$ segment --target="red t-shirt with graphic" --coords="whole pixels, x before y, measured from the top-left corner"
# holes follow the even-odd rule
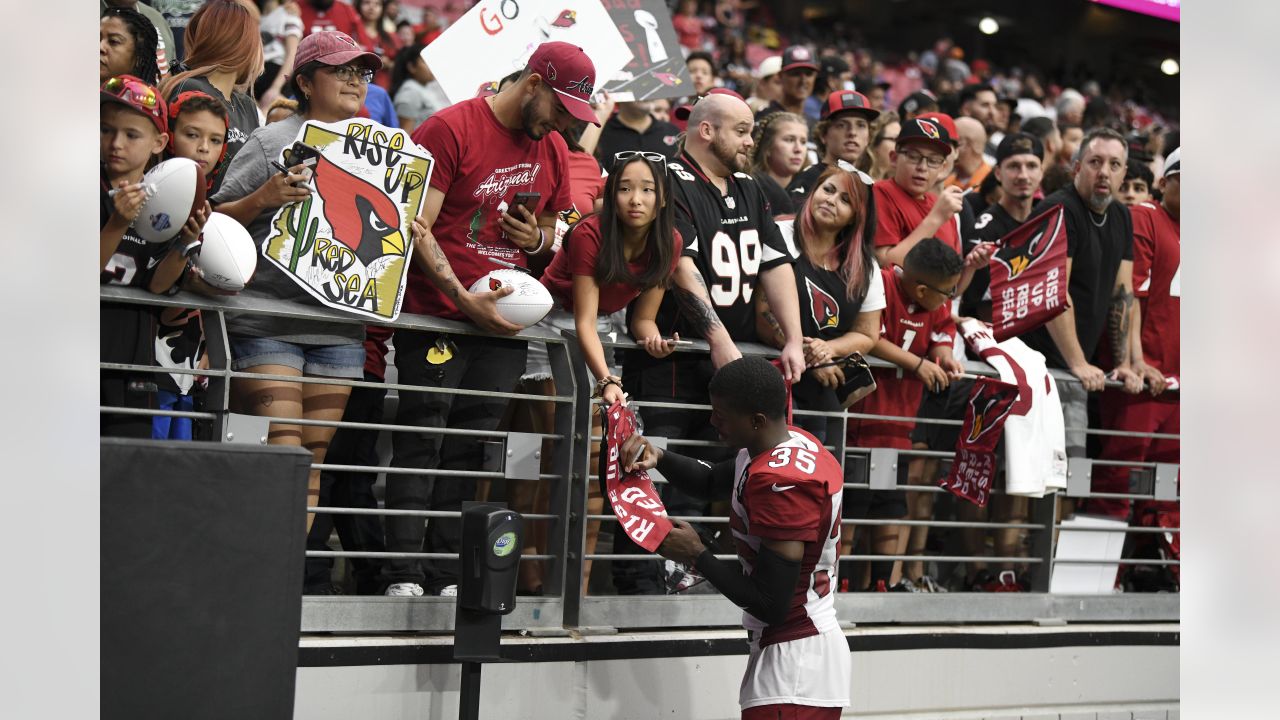
[[[556,300],[558,305],[569,312],[573,312],[573,276],[578,275],[594,277],[598,258],[602,244],[601,215],[590,215],[574,226],[566,237],[564,247],[556,254],[540,280]],[[599,298],[598,315],[608,315],[624,308],[641,292],[637,285],[622,283],[612,283],[599,287]],[[652,260],[652,249],[647,249],[634,260],[628,263],[630,272],[638,276],[646,271]],[[675,269],[683,248],[683,240],[679,232],[673,230],[673,248],[671,260],[671,272]]]
[[[872,189],[876,207],[876,230],[874,238],[875,247],[893,247],[913,232],[921,224],[932,209],[937,199],[933,193],[925,193],[921,199],[914,198],[891,178],[875,182]],[[957,215],[939,227],[934,236],[948,245],[963,256],[958,230]]]
[[[881,269],[887,305],[882,313],[881,338],[917,356],[924,357],[936,346],[951,347],[954,343],[956,327],[947,302],[930,312],[908,300],[902,289],[898,275],[893,268]],[[915,375],[898,368],[872,368],[878,388],[853,408],[852,412],[904,417],[916,417],[924,386]],[[910,434],[915,422],[880,420],[851,420],[848,426],[848,442],[860,447],[885,447],[911,449]]]
[[[361,32],[361,22],[355,9],[349,4],[336,0],[328,10],[317,10],[311,3],[305,1],[298,3],[303,29],[304,37],[316,32],[327,31],[340,31],[358,41],[358,36]]]
[[[1141,313],[1141,339],[1145,362],[1167,375],[1180,375],[1180,225],[1162,207],[1151,203],[1143,203],[1130,208],[1134,232],[1133,259],[1133,293],[1139,298]]]
[[[431,232],[447,257],[456,277],[465,289],[487,273],[500,267],[488,259],[492,258],[527,268],[527,255],[504,234],[498,221],[518,192],[537,192],[542,195],[532,211],[536,215],[568,209],[571,204],[567,147],[562,137],[555,131],[534,142],[521,130],[511,130],[500,124],[484,98],[473,98],[439,111],[422,123],[412,134],[413,141],[430,152],[435,160],[429,185],[446,195]],[[467,321],[467,317],[430,282],[418,262],[411,264],[404,305],[407,312]]]

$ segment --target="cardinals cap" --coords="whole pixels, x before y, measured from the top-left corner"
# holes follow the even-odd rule
[[[945,130],[949,137],[947,139],[953,148],[958,146],[958,134],[954,119],[948,114],[937,112],[927,112],[919,115],[918,117],[934,121],[940,127]]]
[[[782,66],[780,71],[784,73],[794,69],[801,69],[805,68],[819,71],[819,66],[815,64],[812,52],[807,48],[803,46],[791,46],[786,49],[782,56]]]
[[[600,126],[599,121],[590,105],[590,98],[595,90],[595,65],[580,47],[565,42],[550,41],[542,43],[533,53],[527,64],[527,69],[538,74],[559,99],[564,107],[577,119]]]
[[[879,111],[871,108],[868,99],[862,94],[852,90],[842,90],[830,94],[822,108],[820,115],[821,119],[827,119],[841,113],[846,113],[861,115],[869,121],[873,121],[880,115]]]
[[[906,145],[910,143],[928,146],[946,157],[952,152],[951,138],[946,128],[933,119],[925,118],[916,118],[903,121],[896,142],[896,147],[899,151]]]
[[[1042,160],[1044,156],[1043,146],[1039,139],[1032,135],[1022,132],[1010,134],[1003,138],[998,147],[995,155],[998,166],[1006,159],[1016,155],[1031,154]]]

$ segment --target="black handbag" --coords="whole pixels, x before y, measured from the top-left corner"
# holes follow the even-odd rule
[[[846,409],[876,390],[877,386],[869,365],[860,353],[855,353],[812,367],[817,368],[836,366],[840,368],[844,377],[844,383],[834,390],[837,400],[841,403],[841,407]]]

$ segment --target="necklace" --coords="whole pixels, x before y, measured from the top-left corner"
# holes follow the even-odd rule
[[[1105,226],[1108,216],[1104,210],[1101,223],[1093,219],[1094,214],[1092,210],[1088,210],[1089,219],[1095,227],[1101,228]]]

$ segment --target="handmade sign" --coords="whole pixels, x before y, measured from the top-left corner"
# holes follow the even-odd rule
[[[994,334],[997,341],[1015,337],[1041,326],[1067,310],[1067,235],[1062,205],[1055,205],[1000,239],[1000,247],[991,257],[989,262]]]
[[[631,51],[600,0],[481,0],[424,49],[422,55],[452,104],[475,97],[482,87],[526,66],[529,57],[540,44],[547,41],[564,41],[581,47],[595,66],[597,86],[605,79],[614,77],[632,58]]]
[[[1018,386],[987,378],[978,378],[974,382],[966,404],[965,417],[958,438],[953,462],[949,474],[938,481],[940,486],[980,507],[987,505],[997,468],[995,450],[1001,436],[1004,424],[1018,395]]]
[[[666,2],[662,0],[601,0],[634,57],[603,86],[617,101],[628,102],[687,96],[693,94],[691,81]]]
[[[631,458],[620,458],[622,443],[637,431],[637,419],[633,411],[619,402],[608,408],[606,412],[601,471],[603,488],[622,529],[634,543],[649,552],[655,552],[673,526],[647,472],[641,471],[625,473],[622,468]]]
[[[365,119],[357,118],[336,123],[304,122],[295,145],[286,148],[281,158],[285,165],[301,160],[312,171],[308,185],[313,192],[306,200],[285,205],[277,211],[262,247],[264,256],[324,305],[376,320],[394,320],[400,311],[412,247],[412,222],[421,210],[434,162],[429,152],[414,144],[405,130],[389,128]]]

